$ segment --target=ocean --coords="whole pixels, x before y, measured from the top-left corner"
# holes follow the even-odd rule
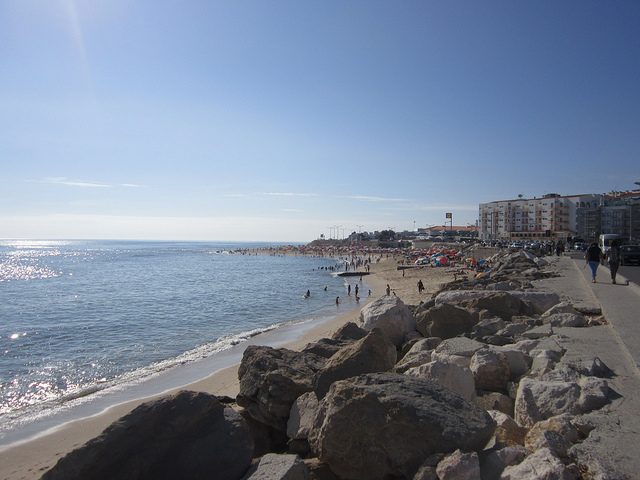
[[[156,393],[206,376],[211,370],[239,360],[241,353],[230,356],[232,349],[267,331],[272,343],[282,342],[301,330],[337,315],[335,296],[346,298],[339,311],[356,307],[345,294],[345,280],[331,275],[328,268],[337,265],[336,259],[290,255],[249,254],[246,250],[265,248],[268,244],[94,241],[0,241],[0,447],[84,415],[91,415],[108,406],[134,397]],[[308,289],[312,293],[309,298],[302,297]]]

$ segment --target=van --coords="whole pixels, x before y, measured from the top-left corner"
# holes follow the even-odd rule
[[[600,234],[599,238],[598,245],[603,254],[607,255],[608,251],[610,250],[612,241],[622,239],[622,236],[618,234]]]

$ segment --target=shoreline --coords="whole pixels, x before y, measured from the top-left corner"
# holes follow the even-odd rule
[[[143,403],[184,389],[204,392],[220,396],[235,397],[240,389],[237,375],[241,354],[248,345],[258,344],[299,350],[309,343],[329,336],[348,321],[357,321],[361,308],[370,302],[384,295],[386,284],[407,304],[416,304],[427,298],[445,283],[451,280],[453,275],[448,269],[431,268],[427,270],[419,269],[403,274],[397,268],[398,263],[393,255],[371,265],[371,274],[362,282],[373,291],[370,297],[363,296],[359,304],[317,324],[311,325],[292,324],[286,332],[275,330],[258,335],[234,348],[240,353],[237,361],[230,365],[218,368],[198,379],[161,392],[109,406],[95,414],[83,418],[72,420],[44,431],[33,437],[12,443],[0,449],[0,478],[11,480],[38,478],[66,454],[97,436],[109,425]],[[419,277],[425,283],[426,291],[419,296],[415,285]],[[270,343],[269,336],[281,338]]]

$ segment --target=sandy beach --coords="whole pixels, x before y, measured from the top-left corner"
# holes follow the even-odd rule
[[[0,450],[0,478],[9,480],[28,479],[37,479],[63,456],[99,434],[113,422],[144,402],[160,396],[156,396],[135,400],[114,406],[96,415],[65,424],[36,438]],[[371,297],[362,296],[361,306],[385,294],[386,285],[407,304],[417,304],[422,300],[428,299],[443,284],[453,280],[453,268],[412,268],[402,271],[397,269],[398,261],[395,257],[385,257],[371,267],[371,275],[367,276],[365,282],[370,286],[372,293]],[[174,390],[185,389],[235,397],[239,389],[237,374],[238,364],[215,372],[203,379]],[[302,336],[284,346],[290,349],[300,349],[309,343],[325,337],[329,337],[341,326],[350,321],[357,321],[360,309],[352,309],[304,332]],[[426,289],[422,294],[418,294],[417,281],[421,279]]]

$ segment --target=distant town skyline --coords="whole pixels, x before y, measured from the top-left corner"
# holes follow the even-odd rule
[[[406,230],[449,222],[444,213],[452,212],[454,225],[476,224],[479,203],[554,193],[566,195],[634,189],[640,176],[640,3],[634,1],[488,2],[382,1],[261,1],[231,2],[196,0],[184,3],[162,1],[6,0],[0,4],[0,153],[0,238],[73,238],[256,241],[310,241],[338,226],[347,231]]]

